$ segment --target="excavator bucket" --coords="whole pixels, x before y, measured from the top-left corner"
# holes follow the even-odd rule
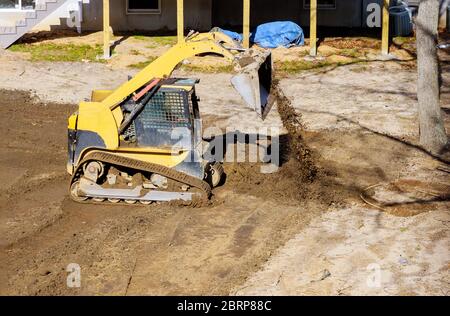
[[[231,82],[234,87],[242,97],[246,104],[257,112],[260,117],[264,120],[270,111],[274,102],[274,98],[271,97],[272,75],[272,62],[271,53],[267,51],[260,52],[250,51],[237,58],[237,62],[240,66],[240,70],[238,74],[231,78]]]

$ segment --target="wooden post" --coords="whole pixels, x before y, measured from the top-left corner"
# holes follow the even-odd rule
[[[177,0],[177,27],[178,43],[180,43],[184,42],[185,38],[184,37],[184,0]]]
[[[383,8],[382,29],[382,52],[380,52],[384,55],[388,55],[389,53],[389,7],[390,1],[388,0],[384,0]]]
[[[250,46],[250,0],[243,0],[243,44],[244,48],[249,48]]]
[[[111,56],[110,47],[110,17],[109,0],[103,0],[103,48],[104,52],[103,57],[108,60]]]
[[[312,56],[316,56],[317,54],[317,0],[311,0],[310,3],[310,55]]]

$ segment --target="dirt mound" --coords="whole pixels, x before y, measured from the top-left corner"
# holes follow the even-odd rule
[[[232,187],[235,192],[251,195],[262,198],[266,200],[284,201],[289,202],[296,203],[300,200],[305,198],[308,191],[305,184],[300,180],[298,173],[298,163],[292,159],[282,166],[277,172],[269,174],[264,174],[260,172],[261,165],[249,163],[241,163],[225,164],[225,170],[227,177],[226,185]]]
[[[280,153],[281,163],[277,172],[265,174],[260,172],[263,163],[239,163],[225,164],[226,180],[226,186],[232,187],[235,192],[251,195],[267,200],[271,200],[291,204],[297,204],[309,200],[315,200],[328,206],[341,200],[343,195],[349,195],[342,192],[342,188],[332,181],[336,174],[332,166],[326,166],[322,164],[321,159],[307,144],[305,127],[302,121],[301,114],[297,113],[289,100],[275,81],[272,88],[281,120],[288,133],[285,137],[280,137]]]

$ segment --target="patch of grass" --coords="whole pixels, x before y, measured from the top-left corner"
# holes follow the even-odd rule
[[[415,38],[413,37],[394,37],[392,40],[394,44],[401,46],[404,44],[408,44],[409,43],[414,42]]]
[[[64,62],[73,62],[87,60],[87,61],[104,62],[102,59],[97,59],[97,56],[102,55],[102,49],[101,45],[97,45],[93,46],[84,44],[83,45],[67,44],[60,44],[47,43],[43,44],[15,44],[10,47],[10,51],[17,52],[25,52],[31,54],[31,61],[41,61]]]
[[[177,37],[175,36],[154,36],[136,35],[131,36],[135,39],[143,41],[148,41],[150,44],[146,47],[151,48],[155,48],[161,46],[172,46],[176,44],[177,42]]]
[[[352,58],[359,58],[363,56],[364,55],[363,53],[360,49],[354,48],[352,49],[344,49],[339,52],[339,55]]]
[[[381,42],[379,39],[375,39],[366,37],[353,38],[349,37],[348,38],[344,37],[345,38],[334,38],[326,39],[323,43],[338,49],[370,49],[368,48],[375,49],[381,49]]]
[[[322,68],[333,64],[325,60],[321,61],[312,61],[296,60],[292,60],[290,61],[284,61],[276,62],[275,64],[276,70],[284,73],[291,74],[298,73],[304,71],[318,68]]]
[[[147,66],[159,57],[153,56],[149,56],[146,61],[144,61],[128,65],[128,67],[132,68],[141,69],[145,68]]]
[[[151,40],[155,43],[161,46],[165,46],[169,45],[171,46],[176,44],[177,42],[177,37],[175,36],[161,36],[157,37],[151,37]]]
[[[149,36],[141,35],[133,35],[132,38],[139,40],[141,40],[146,41],[150,39],[150,37]]]
[[[200,66],[188,64],[181,66],[181,69],[191,72],[208,73],[231,73],[235,70],[234,69],[233,65],[229,65],[211,66]]]
[[[230,73],[234,70],[232,64],[224,65],[210,65],[206,66],[202,65],[182,64],[180,68],[185,71],[191,72],[206,73]],[[142,69],[150,64],[159,57],[156,56],[148,56],[146,61],[144,61],[128,65],[129,68]]]
[[[331,59],[315,60],[310,61],[308,60],[299,60],[281,61],[275,62],[275,67],[277,71],[285,75],[289,75],[304,72],[302,71],[307,71],[329,67],[338,67],[352,64],[357,63],[365,63],[360,59],[356,58],[354,59],[338,61],[332,61]]]

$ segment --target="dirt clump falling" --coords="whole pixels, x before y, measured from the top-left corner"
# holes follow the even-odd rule
[[[314,160],[312,151],[307,145],[303,133],[305,129],[300,114],[296,112],[291,103],[279,86],[278,81],[275,80],[272,87],[273,94],[276,99],[278,112],[282,121],[283,125],[287,130],[289,134],[288,145],[290,157],[296,160],[298,169],[299,177],[302,181],[311,182],[315,179],[318,173],[318,168]]]
[[[307,146],[305,138],[305,128],[302,122],[300,114],[296,113],[289,100],[284,94],[276,81],[273,82],[272,90],[282,122],[289,135],[280,135],[280,166],[276,172],[267,174],[259,172],[263,163],[239,163],[225,164],[226,185],[234,188],[234,191],[259,197],[265,200],[283,201],[283,203],[298,203],[298,201],[313,200],[317,199],[325,200],[328,205],[337,199],[322,189],[330,185],[327,176],[330,172],[320,167],[317,162],[321,159]]]

